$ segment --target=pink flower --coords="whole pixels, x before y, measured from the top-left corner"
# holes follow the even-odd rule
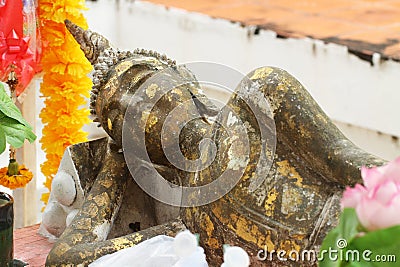
[[[342,208],[346,207],[355,208],[356,208],[357,204],[361,202],[362,197],[367,194],[367,189],[363,186],[359,184],[356,184],[354,188],[348,187],[346,187],[346,189],[343,194],[343,197],[341,201]]]
[[[369,230],[374,230],[400,225],[400,157],[384,166],[371,168],[362,167],[361,174],[365,186],[358,184],[353,188],[347,187],[343,195],[341,202],[342,208],[355,208],[358,217],[362,225]]]

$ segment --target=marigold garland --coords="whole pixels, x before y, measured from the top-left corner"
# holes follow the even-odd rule
[[[43,42],[43,50],[42,65],[44,73],[41,92],[45,98],[45,107],[41,112],[40,117],[45,125],[43,130],[42,147],[46,154],[46,160],[41,166],[42,173],[46,176],[45,187],[51,190],[51,182],[58,168],[66,146],[87,140],[87,133],[82,130],[82,126],[88,122],[89,110],[80,108],[87,103],[84,97],[88,97],[92,83],[87,75],[92,68],[75,40],[65,27],[64,20],[68,19],[83,28],[87,28],[87,23],[81,11],[85,9],[84,0],[39,0],[39,17],[41,21],[41,30]],[[47,205],[49,192],[42,195],[41,200]]]
[[[18,169],[19,173],[18,175],[8,175],[8,167],[1,168],[0,171],[0,185],[4,186],[12,190],[18,188],[23,187],[32,180],[33,176],[32,172],[29,171],[24,165],[20,165]]]

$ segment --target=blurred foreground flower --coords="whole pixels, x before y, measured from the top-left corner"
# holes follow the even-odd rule
[[[340,202],[343,209],[339,223],[325,238],[321,247],[319,257],[319,267],[325,267],[338,266],[342,267],[359,266],[398,266],[397,262],[400,258],[400,212],[400,157],[384,166],[371,168],[362,167],[361,172],[364,185],[356,184],[354,188],[347,187]]]
[[[357,216],[364,227],[369,230],[375,230],[397,225],[400,224],[400,194],[400,157],[384,166],[380,167],[370,168],[362,167],[361,174],[364,182],[364,186],[358,184],[353,188],[348,187],[344,193],[341,203],[343,208],[355,208]]]

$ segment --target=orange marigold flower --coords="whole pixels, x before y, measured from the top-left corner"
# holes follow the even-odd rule
[[[45,98],[45,107],[41,112],[40,117],[44,123],[43,136],[41,140],[43,150],[46,152],[46,161],[41,165],[41,169],[46,178],[45,187],[51,190],[51,182],[57,170],[65,148],[69,145],[87,140],[87,134],[81,130],[83,125],[89,122],[88,116],[90,111],[86,108],[82,109],[82,105],[87,105],[85,97],[89,97],[91,81],[86,75],[91,71],[92,67],[80,49],[79,45],[65,27],[64,20],[68,19],[83,28],[87,28],[87,23],[81,11],[85,9],[85,0],[39,0],[38,11],[42,27],[43,50],[42,63],[44,74],[41,92]],[[47,205],[49,193],[44,193],[41,200]]]
[[[24,165],[20,165],[18,171],[19,169],[19,174],[17,175],[8,175],[8,167],[1,168],[0,171],[0,183],[1,185],[11,189],[15,189],[18,188],[23,187],[32,180],[33,176],[32,172],[29,171]]]
[[[48,191],[47,193],[43,193],[41,196],[40,200],[44,203],[48,203],[49,198],[50,194]],[[45,206],[43,206],[41,210],[41,212],[44,212]]]

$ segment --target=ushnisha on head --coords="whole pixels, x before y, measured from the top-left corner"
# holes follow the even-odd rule
[[[98,33],[89,30],[85,30],[68,20],[65,20],[65,24],[67,28],[74,37],[79,44],[81,49],[85,54],[86,58],[90,61],[91,64],[95,64],[98,58],[104,50],[112,47],[109,41]]]
[[[115,50],[107,39],[101,35],[95,32],[89,30],[85,30],[68,20],[65,20],[66,27],[73,36],[80,46],[86,57],[93,66],[94,68],[93,82],[93,86],[91,94],[90,105],[92,115],[96,115],[95,106],[96,101],[100,87],[101,87],[104,76],[106,75],[111,66],[117,63],[118,59],[115,54],[117,54]],[[94,121],[99,121],[99,119],[95,117]]]

